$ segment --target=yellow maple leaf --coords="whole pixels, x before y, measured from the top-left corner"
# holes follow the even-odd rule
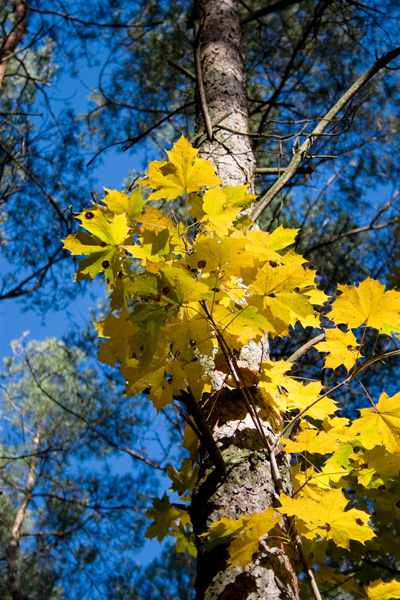
[[[334,436],[322,431],[308,428],[297,435],[295,441],[284,438],[280,438],[281,442],[285,445],[285,451],[292,453],[305,452],[313,454],[324,454],[331,453],[339,447],[339,443]]]
[[[231,309],[220,304],[216,304],[214,308],[212,316],[222,334],[228,338],[233,346],[238,349],[247,344],[252,339],[256,340],[261,338],[268,327],[268,323],[264,317],[258,313],[257,308],[252,306],[244,306],[239,308]]]
[[[121,214],[125,213],[130,219],[135,220],[140,216],[143,207],[144,201],[140,190],[136,190],[128,196],[125,191],[120,192],[116,190],[109,190],[104,188],[106,194],[103,201],[111,212],[117,214]]]
[[[287,390],[286,399],[286,410],[298,409],[303,410],[309,407],[307,411],[307,415],[316,419],[323,419],[328,415],[332,414],[338,409],[335,401],[327,397],[323,398],[314,404],[313,403],[321,396],[323,387],[320,382],[312,382],[305,385],[300,381],[289,378],[281,385]]]
[[[83,227],[106,244],[115,246],[121,244],[129,237],[130,227],[127,221],[127,217],[125,213],[115,215],[113,218],[109,219],[105,216],[101,210],[97,209],[83,211],[77,218],[80,220]]]
[[[187,258],[187,262],[190,268],[194,268],[201,269],[203,273],[211,273],[218,270],[234,275],[240,275],[242,269],[248,269],[253,263],[252,259],[245,250],[246,242],[242,232],[240,239],[226,237],[222,239],[218,237],[210,237],[210,234],[205,234],[198,237],[193,245],[193,253]]]
[[[358,358],[362,358],[357,341],[352,331],[344,332],[337,328],[332,329],[328,329],[325,331],[326,335],[325,340],[316,345],[316,347],[319,351],[328,353],[325,359],[325,363],[324,368],[330,368],[335,369],[342,365],[349,371],[356,363]]]
[[[189,142],[182,136],[178,142],[174,144],[172,150],[167,152],[169,162],[165,161],[154,161],[149,163],[148,178],[139,182],[139,185],[154,189],[155,191],[150,194],[149,200],[158,199],[163,199],[172,200],[179,196],[185,191],[188,193],[199,191],[203,186],[211,187],[221,183],[220,178],[215,175],[213,165],[206,160],[197,158],[198,150],[193,148]]]
[[[103,337],[108,338],[107,341],[100,343],[98,355],[98,360],[108,365],[112,366],[120,359],[124,359],[128,352],[130,342],[137,331],[137,328],[132,326],[129,321],[130,314],[124,308],[118,318],[111,313],[103,320],[95,324],[99,337]]]
[[[209,287],[192,276],[184,269],[171,266],[160,267],[161,281],[160,287],[163,295],[181,305],[187,303],[202,299],[210,295]]]
[[[379,580],[372,582],[368,585],[364,586],[365,591],[369,600],[397,600],[400,596],[400,582],[393,580],[389,582],[383,582],[380,578]]]
[[[217,544],[225,543],[230,538],[235,536],[228,549],[229,554],[229,558],[227,562],[227,569],[232,568],[235,564],[240,563],[243,570],[251,560],[254,553],[258,551],[259,541],[279,522],[280,517],[272,506],[262,513],[255,513],[236,519],[225,517],[211,524],[210,528],[207,532],[200,535],[200,537],[207,537],[208,541],[205,543],[205,547],[210,550]]]
[[[228,550],[229,554],[229,559],[227,565],[227,569],[232,567],[239,562],[243,570],[252,559],[252,555],[259,550],[259,541],[270,532],[273,527],[279,522],[280,516],[276,514],[276,511],[272,506],[262,513],[254,513],[243,518],[244,526],[243,532],[238,534],[230,545]]]
[[[381,396],[375,408],[360,409],[361,414],[360,418],[354,421],[349,429],[351,434],[356,437],[366,449],[371,449],[376,446],[381,445],[385,446],[389,452],[400,453],[400,392],[391,398],[384,392]]]
[[[279,499],[282,505],[281,512],[290,516],[294,516],[302,521],[310,533],[331,539],[339,546],[349,549],[351,539],[364,543],[375,536],[374,532],[368,527],[369,515],[363,511],[353,508],[347,511],[344,510],[349,502],[340,488],[324,491],[318,502],[308,498],[290,498],[282,493]]]
[[[166,229],[170,229],[174,228],[174,224],[168,216],[162,213],[162,211],[150,205],[148,205],[142,216],[139,217],[138,220],[141,226],[141,230],[147,230],[152,231],[156,234],[160,233]]]
[[[206,191],[203,198],[203,207],[204,215],[201,220],[207,230],[213,231],[220,237],[227,235],[230,227],[237,216],[241,209],[240,206],[230,206],[225,191],[219,187],[215,187]]]
[[[393,290],[385,291],[385,286],[377,281],[368,278],[357,286],[338,285],[337,298],[328,316],[337,323],[347,324],[351,328],[356,328],[364,324],[379,330],[380,332],[390,335],[392,331],[400,332],[400,292]]]
[[[290,325],[294,326],[298,320],[304,326],[319,327],[319,317],[311,303],[318,303],[324,299],[325,295],[316,289],[314,283],[315,272],[307,270],[296,264],[288,264],[278,265],[272,261],[268,261],[257,273],[255,278],[250,284],[248,289],[262,308],[261,312],[273,325],[271,333],[280,336],[286,335]]]

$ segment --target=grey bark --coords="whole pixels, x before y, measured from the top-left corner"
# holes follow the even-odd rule
[[[201,156],[211,161],[216,167],[218,173],[225,185],[249,185],[249,191],[253,190],[255,162],[249,135],[249,123],[246,90],[246,79],[242,49],[242,33],[236,0],[207,0],[197,3],[194,8],[193,19],[195,34],[195,51],[200,60],[200,69],[196,68],[197,86],[197,131],[206,133],[205,113],[208,114],[212,129],[212,139],[206,139],[201,145]],[[204,102],[201,102],[201,87],[204,87]],[[212,126],[218,121],[218,125]]]
[[[203,399],[201,407],[207,415],[212,405],[212,414],[208,421],[215,441],[219,447],[226,466],[224,475],[205,450],[201,458],[199,479],[191,502],[191,518],[198,542],[196,593],[197,600],[237,600],[288,599],[295,600],[299,598],[298,581],[295,568],[295,552],[288,538],[285,524],[282,520],[282,535],[265,538],[259,545],[259,551],[243,572],[240,565],[226,571],[227,547],[219,545],[211,551],[207,550],[200,535],[208,530],[211,524],[223,517],[240,518],[246,514],[262,512],[275,505],[279,493],[271,468],[268,451],[250,416],[240,391],[226,388],[216,391],[218,398],[215,404],[213,396]],[[197,92],[197,130],[201,156],[213,162],[224,185],[249,185],[249,192],[254,186],[255,162],[250,139],[244,62],[242,52],[242,34],[236,0],[203,0],[195,6],[192,17],[195,33]],[[286,454],[282,453],[277,457],[283,489],[291,494],[290,464]],[[275,442],[274,434],[268,424],[264,422],[263,427],[270,446]],[[257,391],[254,387],[251,392],[257,406]],[[252,350],[259,354],[261,350],[254,346]]]
[[[248,514],[262,512],[275,505],[279,494],[272,473],[268,453],[249,415],[239,390],[222,390],[212,414],[210,425],[227,467],[226,473],[223,477],[206,455],[202,457],[200,474],[191,505],[191,519],[197,536],[207,531],[212,523],[224,517],[236,519]],[[204,538],[199,538],[196,591],[198,600],[235,600],[288,599],[295,600],[299,598],[298,582],[295,566],[295,554],[287,534],[285,523],[282,522],[281,536],[269,536],[259,544],[259,551],[243,572],[239,565],[226,571],[227,547],[220,545],[209,551],[204,547]],[[288,456],[280,452],[277,459],[284,490],[287,494],[291,494],[290,467]],[[268,424],[264,424],[264,432],[272,444],[275,437]],[[211,396],[204,404],[205,410],[215,402]]]

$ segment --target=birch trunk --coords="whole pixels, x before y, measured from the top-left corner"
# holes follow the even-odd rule
[[[250,191],[254,183],[255,162],[250,139],[244,62],[242,52],[242,35],[236,0],[202,0],[194,10],[194,17],[197,87],[197,128],[200,133],[208,131],[208,139],[201,144],[201,155],[212,162],[225,185],[248,185]],[[279,494],[272,472],[268,452],[249,414],[239,390],[221,389],[209,423],[227,467],[225,476],[217,471],[207,454],[202,457],[198,483],[194,492],[191,507],[191,519],[197,536],[207,531],[211,523],[224,517],[239,518],[246,514],[264,511],[274,505]],[[297,600],[299,596],[294,551],[290,543],[281,541],[288,533],[283,525],[282,538],[278,539],[271,536],[260,543],[259,551],[243,572],[239,565],[226,571],[227,548],[219,545],[210,552],[203,547],[203,538],[199,537],[196,590],[197,600],[254,600],[258,599]],[[290,464],[286,454],[281,453],[277,459],[284,492],[291,494]],[[272,446],[274,434],[268,424],[264,422],[264,433]],[[203,408],[214,403],[212,398],[203,400]],[[254,402],[257,406],[257,390],[252,388]],[[218,126],[214,124],[223,117]],[[252,352],[261,352],[257,347]]]

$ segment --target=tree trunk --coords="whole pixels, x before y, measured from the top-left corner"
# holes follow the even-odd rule
[[[17,511],[11,530],[11,535],[6,550],[6,561],[9,585],[11,596],[13,600],[28,600],[22,589],[18,571],[17,558],[18,560],[18,550],[22,525],[25,517],[28,506],[32,498],[32,494],[35,484],[36,459],[35,455],[39,448],[40,434],[40,426],[34,438],[32,450],[32,458],[29,467],[23,501]]]
[[[240,390],[222,390],[212,413],[210,425],[227,467],[226,475],[220,475],[207,455],[202,457],[198,482],[194,492],[191,507],[191,519],[197,536],[207,531],[212,523],[224,517],[236,519],[246,514],[262,512],[274,504],[278,494],[272,471],[268,453],[242,399]],[[197,600],[262,600],[297,600],[299,595],[294,552],[287,535],[284,523],[281,536],[271,536],[260,543],[258,552],[242,573],[240,565],[226,571],[226,546],[219,545],[209,552],[203,546],[203,538],[199,538],[196,587]],[[277,458],[284,491],[291,495],[290,466],[288,456],[282,452]],[[274,435],[268,425],[264,423],[264,432],[270,442],[274,441]],[[214,404],[212,396],[208,404]],[[282,541],[285,536],[288,541]]]
[[[251,191],[254,183],[255,162],[250,139],[245,74],[241,41],[242,35],[236,0],[203,0],[194,8],[194,17],[197,88],[197,123],[198,135],[204,132],[201,147],[201,156],[212,161],[225,185],[248,185]],[[246,514],[262,512],[274,505],[279,494],[266,447],[250,416],[240,391],[227,388],[219,390],[209,424],[227,467],[226,475],[222,475],[215,467],[207,454],[202,455],[198,483],[194,491],[191,507],[191,519],[197,536],[207,531],[211,523],[224,517],[239,518]],[[209,552],[204,547],[204,538],[198,537],[198,555],[196,588],[197,600],[227,600],[286,599],[297,600],[299,596],[294,551],[290,543],[281,541],[288,535],[282,522],[282,535],[266,538],[260,543],[259,551],[243,572],[239,565],[226,571],[227,547],[219,545]],[[286,454],[281,453],[277,459],[284,492],[291,494],[290,464]],[[274,434],[268,424],[263,423],[264,433],[270,445],[274,442]],[[212,397],[203,401],[203,409],[214,404]],[[254,402],[257,406],[257,390],[252,388]],[[214,124],[223,117],[219,124]]]
[[[211,161],[216,167],[218,173],[225,185],[249,185],[249,192],[254,188],[255,161],[249,136],[249,124],[246,88],[246,78],[242,47],[242,32],[238,14],[236,0],[203,0],[195,4],[193,14],[195,37],[195,58],[197,85],[197,131],[208,135],[207,139],[200,145],[201,155]]]
[[[14,21],[12,30],[8,35],[2,48],[0,51],[0,89],[1,87],[7,70],[9,59],[24,38],[27,30],[26,21],[27,7],[26,0],[14,0]]]

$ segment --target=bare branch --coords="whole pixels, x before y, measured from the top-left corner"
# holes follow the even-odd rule
[[[304,0],[280,0],[275,3],[257,10],[242,18],[241,23],[242,25],[270,14],[278,12],[286,8],[295,4],[298,4]]]
[[[172,60],[168,60],[167,63],[174,68],[180,72],[185,75],[193,81],[196,82],[196,75],[184,67]]]
[[[162,24],[162,21],[139,24],[117,23],[100,23],[91,21],[87,21],[71,15],[67,13],[63,13],[59,11],[51,10],[42,10],[38,8],[29,6],[29,9],[34,12],[41,14],[59,16],[65,20],[81,24],[85,26],[92,26],[100,28],[122,28],[126,29],[133,28],[150,28]]]
[[[301,163],[308,155],[309,149],[319,138],[337,115],[363,87],[370,79],[382,69],[392,60],[400,55],[400,48],[396,48],[378,59],[349,89],[339,100],[326,114],[295,153],[293,158],[283,174],[273,185],[260,199],[251,216],[252,220],[256,221],[262,213],[296,173]]]

